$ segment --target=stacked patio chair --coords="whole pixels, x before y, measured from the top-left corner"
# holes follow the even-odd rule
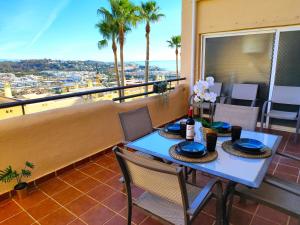
[[[210,198],[214,196],[217,200],[216,208],[217,216],[216,224],[220,225],[223,224],[222,191],[222,186],[220,181],[216,179],[211,179],[202,190],[201,189],[193,185],[186,183],[184,177],[182,167],[177,167],[139,156],[126,150],[122,150],[118,147],[113,148],[125,179],[128,202],[128,207],[127,224],[130,225],[132,217],[132,206],[134,205],[155,216],[165,222],[178,225],[187,225],[192,224],[194,220],[201,211]],[[140,188],[145,191],[141,196],[134,200],[132,196],[131,189],[133,185]],[[215,190],[213,193],[212,190],[215,186]]]
[[[300,87],[284,86],[274,86],[274,87],[271,100],[265,102],[262,109],[261,120],[261,130],[262,132],[265,117],[270,118],[274,118],[288,120],[296,121],[296,132],[295,136],[294,141],[297,142],[300,124]],[[292,112],[272,109],[272,105],[273,103],[289,105],[295,105],[299,107],[298,112]],[[266,113],[268,104],[271,104],[271,109],[268,113],[267,111]]]
[[[249,101],[251,102],[251,106],[254,107],[256,103],[257,93],[258,89],[258,85],[256,84],[233,84],[233,86],[231,96],[226,99],[227,104],[232,104],[232,100],[244,100]]]

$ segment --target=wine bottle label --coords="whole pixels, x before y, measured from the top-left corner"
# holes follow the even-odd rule
[[[194,125],[187,125],[186,128],[186,139],[194,139]]]

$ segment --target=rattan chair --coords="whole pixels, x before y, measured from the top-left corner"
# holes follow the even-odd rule
[[[128,199],[128,225],[131,224],[132,214],[132,206],[134,205],[170,224],[183,225],[191,224],[202,209],[212,196],[217,198],[216,208],[217,216],[217,225],[222,224],[223,220],[222,197],[222,186],[220,181],[216,179],[211,179],[203,189],[201,189],[193,185],[186,183],[184,177],[182,167],[177,167],[139,156],[123,149],[122,150],[118,147],[114,147],[113,150],[120,166],[125,180]],[[132,185],[140,188],[145,191],[142,195],[135,200],[132,198],[131,189]],[[214,187],[216,188],[214,192],[211,191]]]
[[[256,84],[233,84],[232,92],[230,97],[228,98],[227,99],[227,103],[230,104],[232,103],[232,99],[240,100],[244,100],[251,101],[251,106],[254,107],[256,103],[257,93],[258,89],[258,85]]]
[[[261,120],[261,130],[262,132],[265,117],[281,119],[288,120],[292,120],[296,121],[296,133],[294,141],[296,142],[297,140],[298,135],[300,126],[300,94],[299,96],[300,91],[300,87],[282,86],[274,86],[274,87],[271,100],[265,102],[262,109]],[[291,112],[271,109],[269,112],[266,112],[268,103],[273,104],[271,103],[283,104],[292,105],[296,105],[299,107],[298,112]]]
[[[243,129],[247,130],[254,131],[256,127],[258,114],[259,112],[259,108],[257,107],[242,106],[236,105],[221,104],[217,104],[214,116],[214,121],[222,121],[227,122],[233,125],[237,125],[242,127]]]

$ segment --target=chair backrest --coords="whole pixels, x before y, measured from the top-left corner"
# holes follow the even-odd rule
[[[252,101],[256,99],[257,95],[258,85],[256,84],[233,84],[233,86],[231,98],[233,99],[246,100],[250,100]]]
[[[183,201],[183,192],[187,197],[182,168],[177,167],[160,162],[135,154],[124,149],[120,149],[119,147],[114,147],[113,151],[115,152],[117,159],[119,163],[125,179],[126,184],[132,184],[144,190],[175,203],[185,207],[187,203]]]
[[[148,108],[147,106],[133,110],[125,112],[119,113],[119,116],[124,135],[125,141],[131,141],[135,140],[152,132],[153,128],[151,119]]]
[[[209,88],[209,90],[217,94],[217,96],[220,96],[221,95],[222,83],[218,82],[215,82],[213,86]]]
[[[215,110],[214,121],[219,121],[228,122],[232,125],[234,125],[241,126],[243,129],[248,130],[254,131],[256,127],[257,119],[259,111],[259,107],[252,107],[235,105],[223,104],[217,104]]]
[[[274,87],[272,95],[272,102],[282,104],[300,105],[300,87],[286,86],[274,86]]]

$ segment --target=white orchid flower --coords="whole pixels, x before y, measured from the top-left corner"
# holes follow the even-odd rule
[[[200,98],[196,95],[195,97],[194,95],[194,100],[196,103],[200,102]]]
[[[209,93],[210,97],[210,100],[209,101],[213,103],[216,101],[217,95],[215,92],[211,92]]]
[[[206,78],[206,82],[208,83],[209,87],[213,86],[214,84],[214,78],[211,76],[207,77]]]

